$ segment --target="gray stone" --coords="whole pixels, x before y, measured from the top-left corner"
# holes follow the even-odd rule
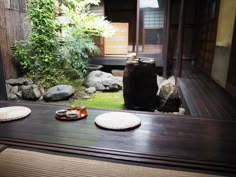
[[[18,96],[15,94],[10,93],[8,96],[8,99],[11,100],[18,100]]]
[[[31,86],[26,86],[22,87],[22,98],[28,100],[37,100],[41,97],[41,93],[38,86],[36,87],[35,85],[34,88],[31,84]]]
[[[88,87],[90,88],[86,88],[85,90],[88,94],[92,94],[96,92],[96,88],[94,87]]]
[[[91,73],[90,71],[90,76],[99,77],[104,73],[101,71],[92,71]]]
[[[44,98],[47,101],[56,101],[65,100],[72,96],[73,95],[75,91],[73,87],[69,85],[58,85],[56,86],[51,88],[45,93]]]
[[[102,83],[100,81],[94,84],[94,85],[96,89],[96,90],[101,91],[105,90],[107,88],[105,87],[104,87]]]
[[[10,91],[10,93],[15,94],[18,92],[18,86],[16,85],[17,86],[13,86]]]
[[[161,83],[165,80],[162,76],[157,75],[157,82],[159,89],[161,87]]]
[[[12,87],[10,84],[6,84],[6,87],[7,95],[9,95],[11,91]]]
[[[19,84],[18,79],[10,79],[6,80],[6,83],[12,85],[23,85],[23,83]]]
[[[124,73],[124,70],[113,69],[112,71],[111,71],[113,76],[123,77]]]
[[[30,79],[25,79],[24,81],[24,85],[32,85],[33,83],[34,82]]]
[[[163,86],[169,84],[176,86],[174,85],[176,85],[175,78],[174,76],[169,77],[168,79],[164,79],[163,77],[157,76],[157,82],[159,89],[157,94],[159,95],[160,91],[162,87]]]
[[[179,110],[178,114],[180,115],[184,115],[186,110],[184,109],[186,108],[179,108]]]
[[[30,85],[26,85],[28,86],[23,85],[19,87],[21,88],[19,90],[21,91],[31,89],[33,87]]]
[[[107,73],[100,71],[91,71],[84,82],[84,85],[89,88],[90,87],[96,87],[94,88],[98,91],[116,91],[121,90],[123,86],[122,83],[122,78],[120,77],[116,77],[109,73]]]
[[[36,87],[32,89],[32,92],[36,99],[39,99],[41,97],[41,93],[39,88],[37,87]]]
[[[32,88],[38,88],[38,85],[34,84],[33,83]]]
[[[167,83],[167,84],[161,86],[159,94],[160,102],[160,107],[158,109],[159,111],[166,112],[178,112],[179,110],[180,104],[181,106],[181,101],[178,92],[177,87],[171,83]]]
[[[20,91],[15,94],[19,97],[17,98],[22,98],[22,91]]]
[[[6,80],[6,83],[14,86],[15,85],[29,85],[33,84],[33,81],[29,79],[21,77],[17,79],[12,79]]]

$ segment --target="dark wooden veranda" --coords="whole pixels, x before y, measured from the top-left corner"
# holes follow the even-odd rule
[[[201,71],[200,69],[195,66],[192,66],[190,62],[183,62],[182,76],[177,78],[179,89],[181,96],[186,108],[188,108],[189,114],[193,116],[209,117],[221,120],[236,120],[236,100],[220,86],[208,76]]]
[[[33,104],[27,103],[19,103],[4,101],[0,101],[0,107],[19,105],[30,107],[32,111],[30,116],[22,120],[0,124],[0,144],[4,144],[9,146],[26,147],[37,149],[45,149],[43,150],[62,152],[66,154],[79,155],[84,155],[88,157],[100,157],[106,159],[120,160],[127,163],[137,163],[140,165],[152,165],[153,167],[178,168],[180,167],[186,170],[197,171],[208,170],[208,173],[225,173],[232,174],[236,172],[236,156],[234,152],[236,147],[236,134],[234,133],[236,128],[236,121],[207,118],[184,116],[165,115],[141,112],[132,112],[142,119],[142,125],[135,130],[127,131],[109,131],[98,128],[94,123],[95,116],[112,110],[88,109],[88,118],[78,121],[66,122],[60,121],[54,118],[55,111],[62,108],[62,106]]]

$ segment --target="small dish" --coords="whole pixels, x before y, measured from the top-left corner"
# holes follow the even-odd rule
[[[71,118],[75,118],[79,116],[79,114],[78,116],[79,112],[75,110],[70,110],[72,111],[67,111],[66,113],[66,117]]]
[[[65,116],[67,111],[68,110],[62,109],[61,110],[57,110],[56,113],[57,116]]]
[[[87,107],[83,106],[79,108],[75,107],[71,107],[67,109],[63,110],[58,110],[55,115],[55,118],[62,121],[70,121],[79,120],[87,117],[88,113],[86,108]],[[63,114],[65,110],[65,114],[63,116]]]

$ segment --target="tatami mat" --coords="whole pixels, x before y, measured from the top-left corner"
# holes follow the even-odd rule
[[[172,170],[154,168],[138,166],[108,162],[81,158],[64,156],[24,150],[14,149],[9,148],[0,153],[0,177],[24,177],[22,176],[30,177],[55,177],[96,177],[173,177],[213,177],[213,175]]]

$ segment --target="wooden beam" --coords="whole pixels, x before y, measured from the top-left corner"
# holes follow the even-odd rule
[[[139,16],[140,4],[140,0],[137,0],[137,7],[136,22],[136,56],[138,56],[139,41]]]
[[[3,61],[1,49],[0,50],[0,100],[7,100],[7,95],[5,83],[5,78],[3,66]]]
[[[231,44],[230,60],[229,67],[227,73],[228,71],[226,85],[226,89],[235,99],[236,97],[236,73],[235,69],[236,65],[236,12],[235,14],[235,19],[233,33],[232,46]]]
[[[166,2],[165,15],[165,28],[164,26],[165,31],[164,44],[163,56],[164,62],[163,71],[163,75],[166,79],[167,77],[167,67],[168,59],[169,39],[170,23],[170,6],[171,0],[167,0]]]
[[[177,54],[176,65],[176,69],[175,74],[179,77],[181,77],[182,69],[182,63],[183,47],[183,35],[184,27],[183,29],[184,19],[184,10],[185,0],[181,0],[180,8],[179,23],[178,28],[177,45]]]

